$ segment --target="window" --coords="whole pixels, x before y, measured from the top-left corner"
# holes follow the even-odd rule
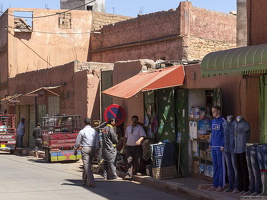
[[[71,13],[60,13],[59,16],[59,28],[66,29],[71,29]]]
[[[14,31],[17,32],[32,32],[33,24],[33,12],[27,11],[15,11],[14,14]]]

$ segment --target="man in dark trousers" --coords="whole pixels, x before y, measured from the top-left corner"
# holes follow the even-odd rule
[[[79,133],[76,139],[76,141],[74,149],[76,150],[80,147],[82,147],[82,158],[84,167],[83,176],[82,175],[83,181],[83,185],[87,185],[89,187],[94,188],[95,186],[95,182],[93,174],[91,168],[91,163],[94,156],[97,152],[99,148],[99,135],[97,131],[90,126],[91,122],[92,121],[88,118],[84,119],[85,126]]]
[[[223,153],[221,149],[224,145],[224,135],[223,124],[226,120],[221,116],[221,110],[220,106],[213,106],[212,109],[212,114],[214,118],[212,121],[212,134],[211,136],[209,148],[211,149],[213,165],[214,169],[213,181],[213,185],[207,190],[212,191],[222,192],[224,190],[225,180],[224,182],[225,171],[223,165],[224,167],[224,158]]]
[[[117,153],[116,145],[118,142],[117,136],[116,136],[114,128],[115,123],[115,119],[113,118],[109,118],[107,124],[102,130],[102,139],[103,137],[102,146],[102,154],[104,167],[103,174],[105,180],[112,179],[122,179],[120,178],[119,178],[116,172],[115,162]],[[111,170],[111,177],[109,177],[108,170],[108,166],[110,166]]]
[[[127,165],[128,170],[125,179],[132,179],[132,176],[139,173],[142,154],[142,147],[141,143],[146,136],[146,134],[143,128],[143,127],[138,124],[138,116],[132,116],[132,124],[128,126],[126,130],[125,137],[124,145],[128,145],[126,147],[126,154],[128,167]],[[133,171],[133,165],[135,170]]]
[[[42,146],[42,137],[40,125],[41,124],[37,123],[36,126],[33,131],[33,136],[35,140],[35,157],[38,158],[38,148],[39,150]]]

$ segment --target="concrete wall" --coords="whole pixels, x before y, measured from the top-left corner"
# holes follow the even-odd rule
[[[8,51],[9,49],[8,68],[9,68],[8,77],[13,77],[17,74],[42,69],[49,68],[67,63],[76,60],[87,61],[90,34],[92,23],[92,12],[82,11],[71,11],[71,29],[59,28],[59,16],[56,15],[48,17],[36,18],[33,19],[33,32],[24,33],[14,32],[14,28],[9,28]],[[33,12],[33,17],[57,14],[60,10],[36,9],[20,9],[12,8],[8,10],[8,14],[12,15],[14,11],[29,11]],[[8,24],[10,27],[14,27],[14,17],[10,16]]]
[[[193,7],[191,2],[181,2],[179,6],[176,10],[172,10],[153,13],[145,15],[141,15],[136,18],[106,26],[101,29],[101,34],[93,35],[91,39],[90,56],[91,60],[99,62],[111,62],[141,59],[151,59],[155,61],[159,59],[172,60],[202,59],[204,55],[210,52],[219,50],[232,48],[236,46],[236,17],[232,15],[207,10]]]

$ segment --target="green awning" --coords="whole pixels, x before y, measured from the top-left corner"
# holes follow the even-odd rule
[[[267,44],[262,44],[260,45],[250,46],[238,48],[214,52],[207,54],[203,59],[201,63],[201,72],[202,76],[206,77],[220,75],[234,74],[239,73],[243,75],[246,74],[252,74],[265,73],[267,70]]]

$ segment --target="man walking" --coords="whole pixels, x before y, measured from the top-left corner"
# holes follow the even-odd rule
[[[38,158],[38,148],[39,150],[42,146],[42,135],[40,125],[38,122],[36,125],[36,129],[35,127],[33,131],[33,136],[35,140],[35,157]]]
[[[21,118],[21,121],[18,126],[17,130],[18,146],[20,148],[24,147],[23,146],[23,139],[25,132],[25,118]]]
[[[124,179],[131,179],[133,175],[139,173],[142,154],[142,147],[141,143],[146,136],[146,134],[143,128],[143,127],[138,124],[138,116],[132,116],[132,124],[127,127],[125,137],[124,145],[128,145],[126,147],[126,153],[127,161],[128,167],[127,165],[128,170],[127,174]],[[134,174],[133,171],[133,166],[134,168]]]
[[[95,186],[95,182],[93,174],[91,168],[91,163],[93,158],[99,147],[99,136],[96,130],[94,129],[90,126],[91,122],[92,121],[88,118],[84,119],[85,126],[79,133],[76,139],[76,143],[74,149],[76,150],[80,147],[82,147],[82,158],[84,167],[83,176],[82,174],[83,181],[83,185],[87,185],[89,187],[94,188]]]
[[[102,136],[103,140],[102,147],[102,156],[104,161],[103,162],[104,165],[103,174],[105,180],[112,179],[120,180],[122,178],[119,178],[116,172],[116,168],[115,163],[117,152],[116,145],[118,142],[117,136],[116,136],[114,128],[115,123],[115,119],[113,118],[109,118],[107,124],[102,130]],[[108,170],[108,166],[110,166],[111,170],[111,177],[109,177]]]
[[[214,118],[212,121],[212,132],[209,149],[210,148],[211,149],[213,165],[214,169],[213,181],[213,185],[207,190],[212,191],[216,191],[220,192],[224,190],[224,175],[225,177],[224,170],[224,158],[221,149],[224,145],[224,137],[223,124],[225,120],[221,115],[221,108],[218,106],[213,106],[212,109],[212,114]]]

